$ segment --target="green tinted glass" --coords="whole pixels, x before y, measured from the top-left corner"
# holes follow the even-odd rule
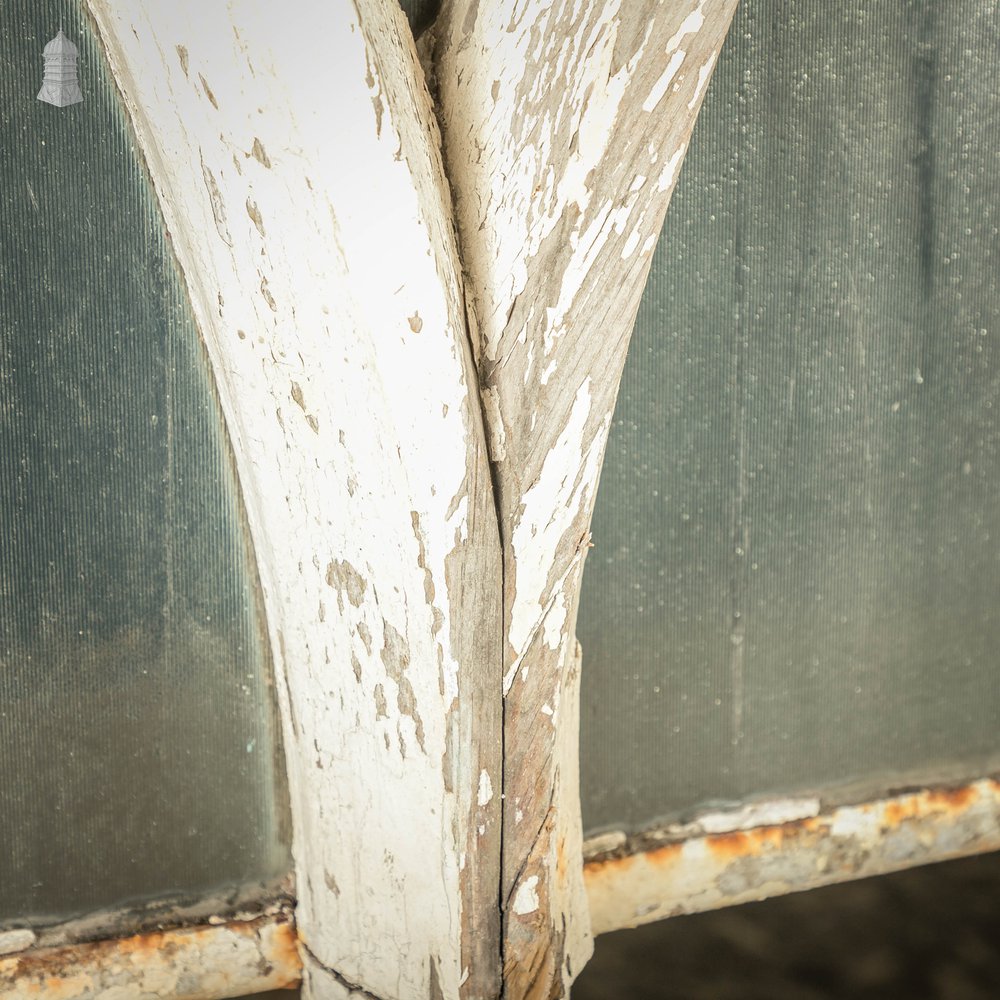
[[[984,0],[909,0],[899,3],[759,0],[741,4],[702,112],[643,299],[603,471],[579,626],[583,649],[583,798],[587,828],[636,827],[747,797],[809,791],[850,798],[910,781],[980,773],[996,765],[1000,728],[1000,503],[1000,12]]]
[[[9,0],[0,9],[0,529],[0,918],[64,916],[150,897],[194,892],[271,877],[287,868],[267,650],[237,486],[211,377],[146,175],[89,23],[74,2]],[[43,48],[61,26],[78,48],[82,103],[61,107],[39,101]]]

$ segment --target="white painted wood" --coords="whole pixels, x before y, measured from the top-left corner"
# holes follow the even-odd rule
[[[434,118],[406,25],[392,0],[311,0],[291,9],[256,0],[226,7],[193,0],[88,0],[135,126],[213,366],[243,486],[277,664],[291,788],[304,981],[308,997],[496,997],[502,950],[507,998],[562,996],[591,951],[582,882],[577,763],[579,653],[573,629],[594,493],[624,354],[653,245],[735,0],[651,2],[451,3],[423,49],[437,88],[464,260],[460,269]]]
[[[529,0],[517,4],[451,0],[424,46],[433,65],[448,175],[453,190],[488,437],[498,494],[504,577],[504,792],[502,897],[505,909],[505,994],[512,998],[561,996],[592,951],[581,877],[577,757],[577,664],[574,629],[579,588],[596,488],[622,366],[650,258],[702,98],[737,0],[645,0]]]
[[[151,174],[217,381],[243,487],[279,678],[293,814],[299,929],[308,997],[493,997],[498,993],[500,744],[499,544],[456,255],[432,112],[407,25],[395,4],[366,0],[282,5],[259,0],[227,5],[193,0],[89,0]]]

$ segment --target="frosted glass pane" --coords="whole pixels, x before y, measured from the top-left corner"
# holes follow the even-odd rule
[[[0,475],[0,918],[46,918],[272,877],[287,868],[266,643],[234,473],[206,362],[147,181],[93,37],[76,4],[42,0],[8,0],[0,9]],[[84,103],[59,108],[36,100],[42,77],[42,48],[61,26],[77,46]]]
[[[630,828],[755,796],[808,791],[845,799],[909,782],[982,773],[997,766],[1000,747],[1000,352],[1000,12],[984,0],[931,0],[902,4],[759,0],[741,5],[702,112],[642,303],[602,476],[579,626],[584,653],[582,746],[584,815],[587,829]]]

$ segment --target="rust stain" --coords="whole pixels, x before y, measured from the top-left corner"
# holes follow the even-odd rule
[[[610,877],[625,873],[641,860],[655,868],[669,868],[677,864],[682,858],[684,847],[683,842],[675,842],[640,853],[605,857],[586,860],[584,866],[585,877],[588,881],[592,879]]]
[[[675,865],[681,858],[683,851],[683,844],[668,844],[652,852],[649,859],[652,864],[657,867],[667,867]]]
[[[705,841],[708,850],[723,860],[727,859],[758,856],[767,851],[781,848],[786,838],[793,838],[802,833],[802,821],[794,821],[784,824],[754,828],[746,830],[708,836]]]
[[[301,957],[298,938],[293,922],[287,920],[272,925],[270,933],[275,963],[281,968],[295,971],[295,977],[286,984],[287,987],[297,986],[301,967]]]
[[[910,822],[961,814],[982,799],[982,793],[974,784],[956,787],[941,787],[928,789],[879,802],[869,802],[833,810],[825,814],[779,824],[704,836],[676,840],[662,846],[636,852],[588,859],[584,865],[589,878],[607,871],[628,869],[639,856],[648,864],[659,867],[678,862],[686,845],[698,840],[723,863],[738,859],[758,856],[767,851],[792,846],[793,840],[799,846],[811,846],[832,835],[831,828],[839,812],[851,812],[865,817],[877,812],[883,830],[894,830]],[[1000,781],[990,778],[980,783],[988,786],[995,795],[1000,795]]]
[[[898,827],[911,820],[919,820],[934,815],[959,816],[980,800],[981,796],[976,787],[969,785],[964,786],[934,788],[911,794],[886,803],[883,815],[883,826],[890,828]],[[989,786],[995,790],[996,783],[991,781]]]
[[[732,832],[734,833],[721,834],[708,837],[706,843],[712,853],[726,860],[759,853],[759,849],[751,836],[743,832]]]
[[[918,805],[911,796],[906,798],[886,803],[883,815],[883,826],[890,828],[899,827],[906,821],[915,817],[918,813]]]
[[[117,950],[118,955],[136,955],[143,956],[153,953],[172,954],[177,951],[176,932],[163,932],[161,933],[151,933],[119,940]],[[194,938],[197,932],[192,931],[184,935],[190,940]]]
[[[281,988],[297,986],[302,972],[295,927],[286,914],[262,916],[249,921],[231,921],[217,925],[155,931],[114,939],[36,949],[0,959],[0,998],[37,997],[47,1000],[76,1000],[126,988],[133,973],[137,978],[154,965],[174,967],[186,974],[192,984],[185,996],[216,997],[220,976],[240,987]],[[233,938],[253,939],[259,959],[257,969],[243,965],[219,969],[219,953],[230,951]],[[204,987],[198,986],[203,975]]]
[[[779,891],[801,890],[959,856],[1000,849],[1000,781],[986,778],[961,786],[929,788],[874,801],[831,808],[820,815],[779,824],[710,835],[686,835],[679,828],[668,844],[654,843],[674,833],[670,828],[641,835],[585,862],[584,871],[596,933],[642,923],[674,913],[689,913],[765,897]],[[676,865],[685,874],[682,883],[663,868]]]
[[[927,792],[927,799],[930,804],[959,812],[964,811],[976,801],[978,800],[979,796],[976,790],[969,786],[948,789],[934,789]]]

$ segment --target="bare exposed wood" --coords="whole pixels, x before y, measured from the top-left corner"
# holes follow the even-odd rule
[[[250,920],[139,934],[123,938],[34,950],[0,957],[0,1000],[21,1000],[28,996],[43,1000],[109,1000],[126,997],[130,1000],[213,1000],[293,986],[299,981],[300,964],[294,928],[288,914],[276,914]]]
[[[678,914],[692,913],[978,853],[1000,850],[1000,781],[983,779],[964,786],[929,789],[856,805],[842,806],[798,820],[719,833],[692,835],[689,829],[651,831],[629,840],[622,835],[613,846],[607,834],[587,846],[585,878],[595,934],[635,926]]]
[[[708,80],[735,7],[735,0],[677,0],[628,4],[603,0],[481,4],[473,0],[451,0],[433,31],[433,66],[449,179],[453,189],[491,458],[494,462],[504,559],[504,817],[502,891],[505,910],[505,986],[509,998],[560,996],[591,952],[580,872],[580,825],[575,770],[578,737],[573,702],[574,627],[578,593],[597,481],[625,353],[652,252]]]
[[[432,113],[408,28],[396,4],[379,0],[304,4],[294,9],[260,0],[231,5],[189,0],[89,0],[142,148],[216,377],[246,501],[278,673],[292,802],[299,924],[309,996],[492,997],[499,989],[500,562],[497,528],[448,201]]]

